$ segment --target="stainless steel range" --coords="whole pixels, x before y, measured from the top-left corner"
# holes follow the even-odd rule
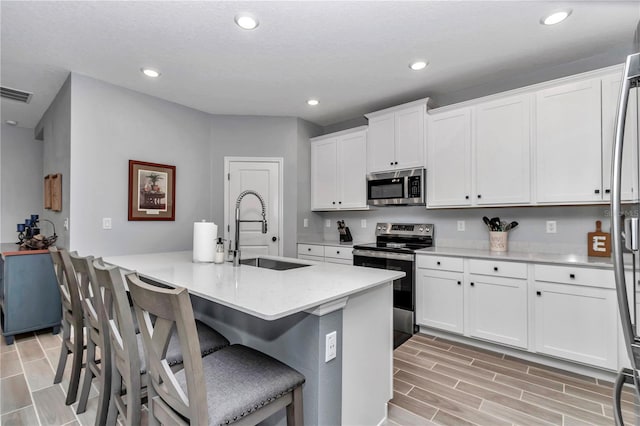
[[[394,319],[394,349],[405,341],[416,331],[415,318],[415,250],[433,246],[434,230],[434,224],[378,223],[376,227],[376,243],[356,245],[353,250],[353,261],[355,266],[361,266],[402,271],[407,274],[404,278],[394,281],[393,285]]]

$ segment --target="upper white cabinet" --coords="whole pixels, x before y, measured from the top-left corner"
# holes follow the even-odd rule
[[[427,200],[429,207],[440,206],[462,206],[471,204],[471,108],[463,108],[435,115],[429,118],[428,127],[427,157],[428,161],[427,172]]]
[[[358,128],[319,137],[311,139],[311,210],[367,209],[366,188],[366,150],[367,136],[366,125]]]
[[[396,169],[416,167],[424,167],[425,119],[428,98],[365,115],[368,119],[367,158],[367,172],[383,171]]]
[[[610,200],[612,151],[615,134],[615,125],[621,82],[621,73],[616,73],[602,79],[602,160],[603,200]],[[623,150],[622,185],[621,199],[626,201],[637,200],[638,196],[637,180],[638,158],[637,144],[638,136],[638,93],[636,88],[631,91],[625,123],[625,132]]]
[[[536,95],[536,183],[537,201],[543,203],[556,203],[602,201],[601,136],[601,86],[599,77],[587,80],[570,83],[538,91]]]
[[[428,189],[427,194],[429,207],[486,205],[525,204],[530,202],[530,95],[520,95],[436,114],[429,116],[427,134],[427,175]]]
[[[516,204],[527,203],[531,202],[530,191],[530,148],[531,96],[527,94],[479,104],[474,108],[475,126],[473,145],[473,153],[475,169],[475,192],[473,200],[477,205]]]

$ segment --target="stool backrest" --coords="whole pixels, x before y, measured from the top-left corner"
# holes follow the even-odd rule
[[[193,311],[188,292],[185,288],[166,289],[150,285],[141,281],[135,272],[125,275],[133,301],[144,345],[150,384],[153,388],[152,392],[161,399],[154,405],[154,415],[166,416],[167,422],[177,418],[175,412],[189,419],[191,424],[208,424],[208,413],[206,391],[200,348]],[[187,384],[187,394],[184,393],[166,359],[166,353],[174,326],[176,329],[184,361],[184,372]],[[151,316],[156,316],[154,324],[151,320]]]
[[[55,247],[50,247],[49,250],[53,263],[60,293],[63,309],[63,315],[70,315],[75,319],[82,318],[82,310],[77,277],[73,268],[68,252],[64,249],[59,249]],[[78,325],[76,320],[74,325]]]
[[[79,286],[79,293],[82,307],[86,323],[98,331],[101,335],[105,335],[108,337],[101,339],[107,346],[109,339],[107,334],[106,321],[103,311],[102,300],[95,272],[93,265],[93,256],[82,257],[75,252],[71,252],[69,256],[75,272]]]
[[[111,345],[111,349],[114,359],[114,364],[130,390],[139,390],[141,386],[140,367],[140,358],[133,319],[127,294],[122,277],[121,271],[118,267],[105,265],[100,258],[93,261],[98,287],[98,291],[102,296],[102,308],[106,321]]]

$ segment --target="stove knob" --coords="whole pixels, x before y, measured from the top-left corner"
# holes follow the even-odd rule
[[[420,227],[419,230],[419,232],[423,232],[423,227]]]

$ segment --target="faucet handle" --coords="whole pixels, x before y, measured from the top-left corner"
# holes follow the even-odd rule
[[[264,220],[262,222],[262,233],[265,234],[267,233],[267,222],[268,221]]]

